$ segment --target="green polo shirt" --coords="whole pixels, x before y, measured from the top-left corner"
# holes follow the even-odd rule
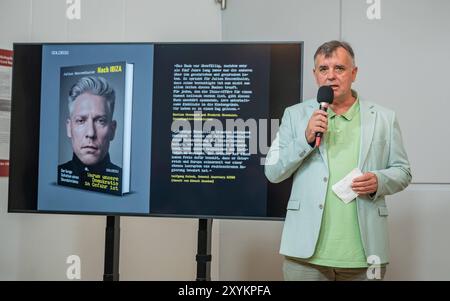
[[[325,203],[321,227],[318,241],[314,255],[306,261],[310,263],[325,266],[345,268],[350,268],[367,267],[366,259],[362,243],[358,221],[357,208],[355,199],[346,205],[332,190],[332,186],[346,176],[350,171],[358,166],[358,162],[360,143],[360,107],[358,98],[347,112],[341,115],[336,115],[330,108],[328,111],[328,131],[325,136],[329,170],[329,178]],[[356,92],[353,96],[357,97]]]

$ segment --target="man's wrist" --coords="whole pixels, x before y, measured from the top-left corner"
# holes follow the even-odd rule
[[[307,133],[306,132],[305,130],[305,138],[307,143],[313,148],[314,148],[315,144],[315,139],[313,138],[311,142],[309,142]]]

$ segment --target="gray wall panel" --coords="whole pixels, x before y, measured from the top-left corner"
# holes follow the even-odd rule
[[[29,40],[30,36],[31,22],[32,4],[32,0],[2,0],[0,3],[0,16],[1,14],[0,23],[0,47],[4,49],[12,49],[13,42],[25,42]]]
[[[220,251],[219,280],[224,281],[249,280],[261,281],[268,280],[273,281],[282,280],[282,264],[284,257],[279,254],[279,245],[283,223],[278,221],[251,221],[223,220],[220,225]]]
[[[389,220],[391,263],[388,268],[387,280],[450,280],[450,262],[449,258],[450,250],[449,236],[450,222],[448,216],[450,209],[450,185],[412,185],[403,192],[389,198],[388,204],[389,212]]]
[[[180,42],[185,41],[221,41],[221,36],[220,17],[220,10],[219,6],[214,7],[215,4],[207,0],[197,1],[175,0],[166,0],[164,5],[160,5],[156,10],[154,5],[158,5],[159,0],[127,0],[125,8],[125,41],[159,41],[159,42],[172,41]],[[210,9],[212,7],[217,9]]]
[[[124,14],[125,0],[97,0],[93,1],[82,1],[80,20],[70,20],[68,23],[68,39],[72,42],[121,42],[124,38]]]
[[[450,128],[447,114],[450,110],[450,94],[445,92],[448,82],[447,74],[450,67],[448,56],[450,52],[450,1],[446,0],[397,0],[381,1],[381,20],[369,20],[366,16],[367,5],[365,1],[355,0],[343,0],[342,35],[344,39],[352,43],[355,49],[359,74],[356,86],[363,96],[396,111],[400,121],[406,147],[413,169],[413,181],[417,183],[450,183],[450,159],[448,155]]]
[[[31,29],[31,41],[36,42],[60,42],[67,41],[67,29],[69,20],[66,17],[67,6],[66,1],[45,0],[33,1],[32,20],[33,25]]]
[[[339,0],[284,0],[280,1],[266,0],[231,0],[223,14],[223,40],[228,41],[304,41],[304,76],[303,95],[304,99],[315,97],[317,92],[317,86],[313,77],[312,70],[314,65],[312,58],[318,46],[324,41],[339,38]]]

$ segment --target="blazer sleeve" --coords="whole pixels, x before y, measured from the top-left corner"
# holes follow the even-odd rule
[[[401,132],[398,121],[395,114],[391,125],[388,163],[386,168],[381,170],[372,171],[378,177],[378,188],[376,194],[370,198],[375,199],[386,195],[390,195],[405,189],[410,184],[412,177],[410,165],[403,143]]]
[[[265,174],[268,180],[273,183],[278,183],[288,178],[299,168],[303,161],[314,149],[308,143],[305,136],[305,126],[301,124],[299,118],[295,118],[292,108],[287,108],[284,112],[279,130],[268,152],[265,163]],[[299,132],[298,136],[296,136],[296,132]],[[297,127],[298,131],[293,130]]]

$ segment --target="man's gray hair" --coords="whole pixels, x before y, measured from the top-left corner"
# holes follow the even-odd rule
[[[354,52],[352,48],[349,43],[342,41],[333,40],[325,43],[320,46],[317,50],[314,55],[314,61],[316,61],[316,57],[319,55],[324,55],[326,59],[327,58],[330,58],[336,50],[340,47],[345,49],[350,55],[351,56],[353,65],[355,66],[355,57]]]
[[[72,87],[69,92],[68,101],[69,114],[71,115],[73,110],[73,104],[76,98],[80,95],[84,93],[89,93],[93,95],[101,96],[105,98],[109,112],[109,116],[112,120],[114,110],[115,98],[115,91],[105,78],[101,77],[85,76],[87,77],[80,78]]]

